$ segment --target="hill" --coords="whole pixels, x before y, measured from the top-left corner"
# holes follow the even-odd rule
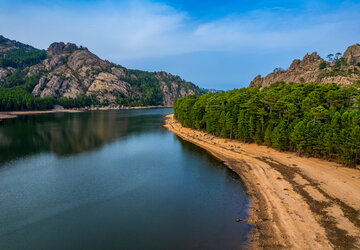
[[[340,52],[334,55],[330,54],[328,56],[329,61],[324,60],[315,52],[305,55],[302,60],[295,59],[287,70],[284,70],[277,68],[271,73],[264,77],[260,75],[256,76],[250,84],[250,86],[255,86],[266,87],[277,82],[299,82],[303,83],[314,82],[326,84],[327,83],[336,83],[340,85],[348,85],[360,83],[360,46],[358,43],[347,48],[342,57]]]
[[[90,52],[87,48],[70,43],[57,42],[50,45],[46,51],[37,49],[27,45],[0,36],[0,94],[0,106],[0,110],[27,109],[37,108],[34,104],[36,98],[46,98],[52,102],[68,107],[95,105],[112,105],[135,106],[160,105],[171,106],[175,98],[184,97],[190,94],[200,95],[206,92],[190,82],[185,81],[179,77],[165,72],[149,72],[129,69],[102,59]],[[16,97],[27,95],[22,100],[17,100],[22,104],[12,103],[8,104],[9,100],[16,102]],[[24,102],[29,99],[29,106]],[[4,96],[9,96],[6,101]]]

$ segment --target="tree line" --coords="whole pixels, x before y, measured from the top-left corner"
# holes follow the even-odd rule
[[[55,104],[63,106],[65,108],[75,108],[88,107],[94,105],[108,105],[105,103],[100,103],[94,95],[87,95],[83,94],[76,97],[77,98],[52,96],[46,97],[36,97],[29,93],[26,88],[22,87],[18,87],[8,88],[0,87],[0,111],[12,111],[35,110],[46,110],[53,109]]]
[[[237,139],[249,143],[254,142],[281,150],[296,151],[300,155],[312,156],[337,160],[348,165],[360,164],[360,90],[352,86],[340,87],[335,84],[327,84],[323,85],[315,83],[286,84],[281,82],[262,89],[256,88],[246,88],[218,93],[209,93],[202,96],[188,96],[174,101],[174,117],[184,126],[205,131],[211,134],[225,138]]]

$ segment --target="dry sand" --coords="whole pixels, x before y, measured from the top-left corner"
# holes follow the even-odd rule
[[[31,115],[38,114],[57,113],[62,113],[60,112],[66,113],[70,113],[83,112],[83,110],[67,109],[60,109],[58,110],[53,110],[35,111],[16,111],[4,112],[0,112],[0,120],[3,119],[7,119],[16,118],[20,115]]]
[[[74,113],[87,111],[106,110],[120,110],[139,109],[143,109],[164,108],[169,108],[173,106],[136,106],[134,107],[93,107],[89,108],[69,109],[58,109],[39,111],[18,111],[0,112],[0,120],[5,119],[17,118],[20,115],[31,115],[38,114],[57,113],[62,113],[60,112],[67,113]]]
[[[279,249],[277,248],[306,249],[360,249],[360,170],[343,167],[338,164],[319,159],[299,157],[294,153],[282,152],[264,146],[242,143],[236,140],[222,139],[200,131],[182,127],[172,116],[168,114],[165,127],[183,139],[202,147],[221,160],[241,177],[251,198],[251,208],[249,221],[254,227],[251,240],[252,247],[256,249],[262,248]]]
[[[168,106],[159,105],[155,106],[143,106],[125,107],[110,107],[112,106],[104,107],[94,107],[86,109],[87,110],[124,110],[141,109],[147,109],[164,108],[172,108],[172,106]]]

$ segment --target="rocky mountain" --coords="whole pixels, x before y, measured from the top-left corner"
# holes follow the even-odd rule
[[[3,54],[10,50],[15,49],[19,49],[21,48],[29,51],[30,50],[34,49],[32,46],[24,44],[14,40],[10,40],[10,39],[3,37],[5,36],[0,35],[0,54]]]
[[[70,43],[57,42],[50,45],[46,52],[5,38],[0,36],[0,87],[17,87],[28,82],[27,89],[36,97],[50,97],[75,99],[81,96],[90,96],[100,104],[105,105],[111,104],[128,106],[159,105],[171,106],[175,98],[193,94],[204,94],[203,90],[191,83],[183,80],[179,77],[165,72],[149,72],[137,70],[130,70],[116,64],[101,59],[86,48]],[[26,61],[30,54],[35,54]]]
[[[265,87],[277,82],[306,82],[329,83],[336,83],[340,85],[348,85],[356,83],[360,83],[360,46],[358,43],[347,48],[342,57],[340,52],[335,55],[330,54],[328,57],[329,61],[323,59],[315,52],[305,55],[302,60],[297,59],[293,61],[287,70],[276,69],[271,73],[264,77],[260,75],[256,76],[250,84],[250,86],[258,86]]]
[[[4,57],[5,56],[7,52],[21,49],[27,51],[29,51],[33,49],[33,47],[21,43],[13,40],[8,39],[0,35],[0,57]],[[15,69],[16,68],[5,65],[4,66],[0,65],[0,84],[5,81],[7,77],[11,75],[15,70]]]

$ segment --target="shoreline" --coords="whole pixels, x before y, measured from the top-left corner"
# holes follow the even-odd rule
[[[55,110],[42,110],[36,111],[38,110],[26,111],[16,111],[0,112],[0,120],[18,118],[18,116],[27,115],[47,114],[52,113],[74,113],[83,112],[82,110],[72,109],[61,109],[57,110],[53,109]]]
[[[219,159],[232,170],[238,174],[246,186],[251,204],[250,216],[247,221],[254,226],[251,236],[250,244],[254,249],[269,248],[315,249],[352,248],[360,248],[360,218],[359,214],[360,208],[360,173],[359,168],[348,168],[336,163],[314,158],[299,157],[293,152],[280,152],[274,149],[254,144],[247,144],[239,141],[215,137],[204,132],[184,127],[174,119],[172,115],[168,115],[164,126],[171,132],[183,139],[203,148]]]
[[[22,115],[35,115],[39,114],[60,113],[76,113],[89,111],[106,110],[125,110],[140,109],[144,109],[165,108],[170,108],[173,106],[136,106],[134,107],[92,107],[86,108],[66,109],[62,109],[42,110],[20,111],[8,111],[0,112],[0,121],[4,119],[12,119]]]

